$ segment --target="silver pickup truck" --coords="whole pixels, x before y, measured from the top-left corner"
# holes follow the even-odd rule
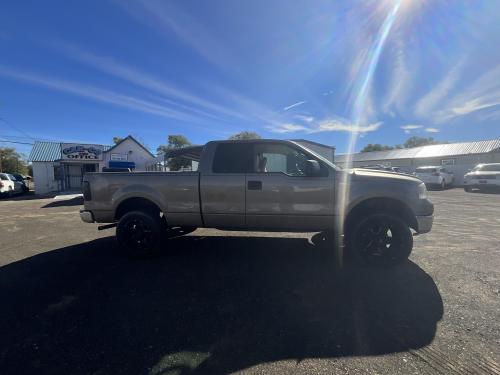
[[[368,263],[394,264],[406,259],[413,248],[413,234],[430,232],[433,221],[433,204],[428,200],[425,184],[411,176],[382,171],[362,169],[343,170],[312,151],[293,141],[273,140],[254,140],[250,141],[214,141],[198,147],[183,149],[175,155],[199,162],[197,171],[177,172],[87,173],[83,181],[84,209],[79,213],[84,222],[110,223],[117,226],[116,235],[121,248],[130,253],[141,256],[152,254],[168,246],[168,232],[177,227],[186,232],[198,227],[217,228],[227,230],[323,232],[333,234],[342,231],[347,255]]]

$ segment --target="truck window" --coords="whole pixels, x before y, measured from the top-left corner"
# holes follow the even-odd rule
[[[254,146],[253,157],[253,171],[259,173],[280,172],[292,176],[304,176],[306,168],[306,161],[312,158],[297,149],[281,144],[276,144],[268,143],[266,144],[257,144]]]
[[[222,143],[217,146],[214,156],[213,167],[213,173],[245,173],[251,170],[251,144],[241,143]]]

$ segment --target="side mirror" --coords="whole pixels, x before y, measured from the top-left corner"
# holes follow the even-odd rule
[[[306,176],[315,177],[317,177],[321,175],[321,170],[319,162],[315,160],[307,160],[306,162],[306,166],[305,170]]]

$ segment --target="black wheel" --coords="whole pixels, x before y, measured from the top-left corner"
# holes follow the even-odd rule
[[[391,266],[405,261],[410,255],[413,245],[413,237],[409,226],[399,217],[392,214],[378,213],[374,213],[364,217],[358,222],[353,224],[347,233],[347,254],[361,263],[378,266]]]
[[[446,186],[446,183],[444,179],[443,179],[440,185],[440,190],[445,190]]]
[[[157,253],[160,248],[163,230],[163,226],[160,216],[156,217],[151,214],[139,211],[131,211],[122,216],[118,222],[116,232],[116,237],[121,248],[128,254],[137,257],[148,257]]]
[[[472,188],[470,187],[464,187],[464,191],[467,192],[471,192],[472,190]]]

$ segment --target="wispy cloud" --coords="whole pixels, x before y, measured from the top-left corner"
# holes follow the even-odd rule
[[[382,124],[381,122],[374,123],[366,125],[360,125],[349,123],[346,119],[332,118],[329,118],[318,121],[315,120],[307,125],[304,124],[286,123],[277,124],[272,126],[268,126],[269,130],[276,133],[284,133],[303,132],[309,134],[323,132],[335,132],[364,133],[373,132],[379,129]]]
[[[295,115],[294,118],[302,122],[311,123],[316,119],[312,116],[302,115],[298,114],[300,115]]]
[[[46,76],[42,76],[31,73],[21,72],[4,66],[0,66],[0,75],[19,81],[25,82],[39,86],[91,99],[95,101],[111,104],[129,109],[173,119],[192,122],[199,122],[199,118],[167,107],[151,101],[142,99],[136,97],[125,95],[104,89],[79,83]]]
[[[310,129],[305,126],[297,124],[289,123],[282,123],[284,124],[279,124],[276,126],[271,126],[267,128],[270,130],[276,133],[289,133],[303,131],[308,133]]]
[[[312,131],[313,132],[335,131],[342,132],[351,132],[362,133],[373,132],[379,129],[383,122],[379,122],[366,125],[361,125],[346,123],[336,120],[327,120],[320,123],[318,128]]]
[[[423,127],[422,125],[415,125],[410,124],[406,125],[400,126],[401,129],[406,130],[412,130],[419,129]]]
[[[392,50],[388,51],[392,52],[391,69],[391,75],[387,92],[381,105],[383,111],[387,113],[395,109],[400,112],[404,111],[404,107],[410,91],[412,87],[412,83],[413,75],[408,63],[407,52],[404,47],[404,42],[399,38],[393,38]]]
[[[440,132],[440,130],[436,128],[430,127],[428,127],[424,129],[425,132],[432,133],[436,133]]]
[[[428,116],[436,123],[442,123],[452,120],[457,117],[471,114],[486,109],[492,108],[500,105],[500,65],[486,72],[470,84],[460,89],[455,95],[445,99],[437,105],[435,110],[430,112]]]
[[[170,1],[166,1],[150,0],[146,1],[128,0],[116,0],[115,3],[135,18],[147,25],[152,27],[169,38],[174,35],[182,42],[190,47],[206,60],[216,65],[234,69],[238,65],[233,62],[233,58],[227,49],[203,25],[201,20],[195,18]]]
[[[67,43],[56,42],[51,44],[57,49],[61,51],[68,57],[74,60],[92,67],[98,70],[129,82],[140,87],[144,88],[165,96],[170,99],[169,104],[175,105],[198,114],[213,117],[213,115],[206,112],[209,111],[219,115],[241,118],[242,114],[239,112],[208,100],[181,89],[159,78],[140,71],[122,63],[118,63],[112,58],[95,54],[78,48]],[[171,100],[180,101],[191,105],[187,106]]]
[[[418,101],[415,107],[415,114],[420,117],[426,118],[439,106],[443,104],[443,100],[447,99],[461,76],[464,65],[464,60],[462,60],[453,67],[438,84]]]
[[[453,108],[451,110],[454,114],[459,115],[464,115],[480,110],[500,105],[500,101],[493,102],[491,103],[485,103],[480,101],[482,100],[478,98],[467,102],[461,106]]]
[[[400,126],[401,129],[403,129],[405,134],[409,134],[414,130],[420,129],[424,126],[420,125],[415,125],[410,124],[406,125]]]
[[[291,109],[302,105],[307,103],[307,101],[300,101],[290,105],[283,108],[283,111],[287,111]]]

